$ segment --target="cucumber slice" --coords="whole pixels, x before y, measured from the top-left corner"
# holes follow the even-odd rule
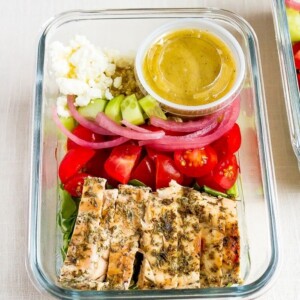
[[[126,97],[121,104],[121,110],[123,119],[135,125],[140,125],[145,123],[144,117],[143,116],[142,111],[135,95],[136,94],[132,94],[132,95]]]
[[[59,117],[59,118],[61,122],[64,126],[64,127],[70,131],[71,131],[75,128],[76,124],[76,123],[73,117]]]
[[[149,117],[153,116],[166,120],[167,118],[165,114],[162,110],[159,104],[152,96],[148,95],[143,98],[139,100],[139,103],[142,108],[147,115]]]
[[[120,123],[122,119],[121,108],[121,103],[122,103],[124,99],[124,95],[119,95],[108,102],[105,108],[105,114],[111,119],[117,123]]]
[[[93,99],[87,106],[81,107],[78,108],[78,112],[84,117],[86,118],[94,121],[95,120],[97,115],[99,112],[103,112],[106,106],[108,101],[103,99]]]

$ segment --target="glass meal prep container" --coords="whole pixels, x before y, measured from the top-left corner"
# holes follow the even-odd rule
[[[38,49],[36,83],[33,118],[31,185],[29,217],[29,250],[27,264],[29,274],[37,288],[61,299],[162,299],[199,298],[204,299],[227,298],[252,298],[262,293],[274,279],[279,263],[279,249],[276,207],[276,188],[274,178],[262,76],[257,40],[254,32],[244,19],[228,11],[202,8],[204,9],[167,9],[76,11],[66,12],[52,19],[43,30],[39,42]],[[66,140],[56,127],[51,116],[57,90],[48,73],[49,66],[47,56],[48,47],[54,40],[66,43],[76,34],[84,35],[95,45],[123,51],[135,51],[145,36],[161,25],[182,18],[206,18],[222,26],[231,32],[239,42],[245,55],[246,63],[246,78],[241,93],[241,109],[238,121],[242,136],[242,145],[238,154],[241,173],[239,184],[238,214],[241,239],[241,276],[244,280],[241,285],[222,288],[215,288],[183,290],[139,290],[117,291],[81,291],[62,288],[57,279],[62,262],[60,251],[62,237],[56,221],[59,202],[57,171],[61,153]]]
[[[297,159],[299,168],[300,168],[300,95],[295,66],[291,40],[286,12],[285,0],[273,0],[273,11],[274,23],[277,41],[277,47],[279,55],[280,66],[286,107],[290,133],[291,143]]]

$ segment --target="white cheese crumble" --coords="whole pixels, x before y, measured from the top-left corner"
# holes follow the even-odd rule
[[[117,89],[121,87],[122,81],[122,77],[116,77],[114,80],[113,85],[116,89],[117,87]]]
[[[69,117],[70,115],[70,113],[67,107],[67,97],[65,96],[61,96],[57,98],[57,112],[59,116],[64,117]]]
[[[93,98],[101,98],[109,100],[113,98],[110,87],[120,88],[122,82],[122,78],[118,77],[113,80],[112,77],[115,73],[117,66],[132,65],[134,59],[121,57],[118,51],[110,50],[103,51],[98,47],[94,46],[86,37],[77,35],[71,40],[67,46],[57,41],[51,44],[49,54],[51,65],[51,69],[56,79],[60,94],[57,100],[57,111],[59,116],[66,117],[70,115],[66,105],[66,95],[71,94],[77,96],[75,102],[75,106],[87,106]]]

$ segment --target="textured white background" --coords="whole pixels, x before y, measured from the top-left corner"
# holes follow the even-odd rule
[[[157,7],[202,7],[209,6],[229,9],[243,16],[253,27],[257,34],[259,40],[267,102],[274,161],[278,191],[280,218],[282,226],[283,265],[277,283],[260,299],[300,299],[300,261],[299,256],[300,240],[300,177],[296,161],[290,145],[286,114],[283,97],[273,25],[271,9],[271,0],[213,0],[209,1],[157,0],[135,0],[85,1],[55,0],[51,1],[31,0],[0,1],[0,143],[0,184],[2,193],[0,203],[0,299],[52,299],[36,291],[28,278],[25,267],[25,257],[27,253],[27,216],[29,173],[29,148],[30,114],[34,81],[34,65],[38,34],[44,22],[56,14],[66,10],[82,8],[83,9]]]

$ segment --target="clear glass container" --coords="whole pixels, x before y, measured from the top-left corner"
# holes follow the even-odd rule
[[[268,287],[275,277],[279,262],[279,250],[276,203],[276,188],[274,178],[266,108],[257,39],[254,32],[245,20],[231,12],[215,9],[149,9],[145,10],[122,10],[76,11],[64,13],[50,20],[44,29],[39,40],[37,60],[36,86],[33,115],[33,126],[30,206],[29,217],[29,251],[27,264],[29,274],[38,289],[49,293],[61,299],[154,299],[200,298],[204,299],[227,298],[252,298],[260,294]],[[246,63],[246,79],[241,92],[241,110],[238,122],[240,126],[243,140],[239,155],[241,174],[239,186],[241,200],[238,205],[238,212],[241,235],[241,275],[244,280],[242,285],[223,288],[217,288],[182,290],[81,291],[65,289],[58,284],[57,277],[62,261],[59,249],[61,244],[61,235],[56,220],[58,205],[58,185],[57,172],[58,162],[62,154],[65,138],[60,134],[51,117],[51,110],[54,105],[57,89],[48,71],[49,67],[47,57],[48,45],[57,40],[66,43],[76,34],[85,35],[94,45],[125,51],[135,51],[145,36],[161,25],[181,18],[206,18],[226,28],[239,42],[245,55]]]
[[[285,4],[285,0],[273,0],[273,11],[274,23],[277,40],[277,45],[279,57],[284,94],[289,126],[291,142],[292,142],[293,149],[297,158],[299,169],[300,167],[300,96],[293,56],[292,46],[290,37]]]

